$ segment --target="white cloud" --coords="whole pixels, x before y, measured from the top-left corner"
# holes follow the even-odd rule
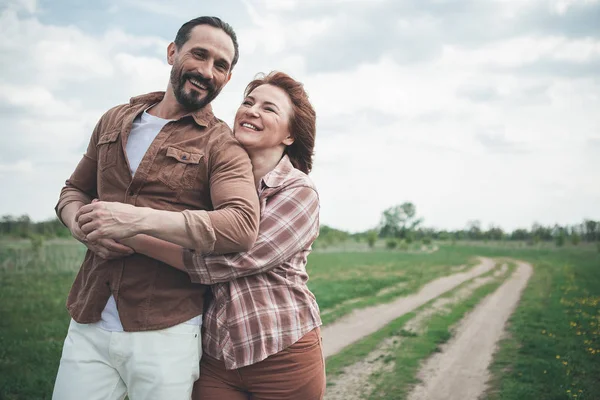
[[[491,39],[478,44],[446,41],[439,16],[426,12],[425,6],[412,14],[409,9],[397,19],[395,28],[384,34],[403,38],[362,62],[341,60],[333,68],[311,69],[328,38],[344,38],[350,30],[355,38],[379,28],[356,12],[374,5],[362,0],[339,0],[339,9],[328,6],[328,13],[321,13],[322,2],[248,0],[222,19],[238,18],[246,23],[236,25],[242,55],[231,80],[213,104],[216,115],[231,123],[245,86],[257,73],[280,69],[303,81],[318,114],[316,161],[312,176],[321,191],[322,223],[354,231],[374,227],[384,207],[412,200],[428,225],[458,229],[474,218],[510,229],[537,221],[544,223],[574,223],[585,217],[598,219],[600,152],[600,113],[600,84],[594,75],[535,70],[559,62],[562,68],[591,65],[600,60],[600,41],[592,37],[572,38],[559,32],[549,35],[525,31],[516,36]],[[37,219],[50,216],[60,186],[77,162],[99,115],[111,106],[127,101],[130,96],[165,88],[170,68],[163,59],[169,38],[129,34],[128,25],[92,34],[76,26],[42,23],[34,15],[22,16],[23,9],[35,11],[35,3],[13,3],[0,14],[0,54],[14,63],[0,63],[0,123],[8,124],[0,137],[5,153],[0,153],[0,186],[9,188],[15,199],[27,197],[21,183],[38,188],[39,200],[19,202],[2,198],[0,208],[14,214],[27,212]],[[198,4],[187,0],[166,8],[162,3],[131,0],[109,10],[115,17],[130,12],[132,7],[181,20],[180,10],[193,10]],[[540,1],[496,0],[493,10],[498,13],[497,27],[539,6]],[[399,48],[438,47],[429,59],[403,64],[396,57]],[[339,54],[369,53],[368,43],[343,42],[349,49]],[[575,2],[551,3],[564,14]]]
[[[557,14],[562,15],[566,13],[568,9],[577,4],[583,4],[587,5],[597,3],[600,1],[598,0],[555,0],[551,2],[551,6],[552,10],[556,12]]]
[[[22,160],[15,163],[8,164],[4,164],[0,163],[0,176],[7,174],[19,174],[23,173],[27,174],[31,174],[34,170],[33,164],[29,161]]]

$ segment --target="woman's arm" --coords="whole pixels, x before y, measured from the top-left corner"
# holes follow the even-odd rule
[[[319,225],[319,202],[317,193],[313,188],[305,186],[284,189],[268,199],[261,216],[259,227],[259,234],[254,246],[247,252],[218,255],[206,255],[187,250],[183,250],[183,257],[184,265],[193,282],[207,284],[230,281],[245,276],[261,273],[278,266],[310,245],[318,237]]]
[[[310,187],[302,186],[281,191],[269,199],[261,216],[258,239],[253,247],[248,252],[219,255],[204,255],[163,240],[145,235],[139,235],[119,241],[132,248],[137,252],[166,263],[190,275],[192,282],[206,284],[230,281],[241,277],[264,272],[279,265],[312,243],[318,235],[319,225],[319,204],[317,192]]]
[[[129,238],[120,240],[119,242],[134,249],[134,251],[165,263],[173,267],[182,271],[187,272],[183,262],[183,254],[184,248],[180,245],[169,242],[148,235],[140,234]]]

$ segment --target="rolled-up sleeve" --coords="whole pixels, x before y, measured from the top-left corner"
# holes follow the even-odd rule
[[[209,253],[222,254],[249,250],[257,239],[260,208],[249,156],[227,128],[227,132],[220,136],[220,141],[209,149],[209,174],[211,199],[213,206],[213,211],[186,210],[182,212],[186,222],[186,230],[197,245],[194,250],[200,253]]]
[[[188,250],[184,250],[184,263],[192,281],[196,283],[209,284],[230,281],[245,276],[261,273],[278,266],[307,247],[316,239],[319,229],[319,202],[317,193],[313,188],[306,186],[300,186],[292,188],[283,189],[268,199],[261,216],[259,232],[255,245],[248,252],[220,255],[206,255]]]
[[[62,220],[61,215],[63,208],[70,203],[78,201],[87,204],[97,197],[97,151],[96,146],[102,120],[100,120],[96,126],[90,139],[86,152],[70,177],[66,182],[60,193],[59,199],[55,207],[56,214],[59,219],[64,224]]]

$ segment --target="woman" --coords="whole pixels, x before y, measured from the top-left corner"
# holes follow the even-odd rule
[[[313,294],[307,288],[306,260],[318,232],[319,201],[315,187],[307,175],[311,171],[316,127],[316,115],[301,84],[282,72],[274,72],[249,83],[245,91],[245,98],[236,114],[233,130],[235,136],[247,151],[251,159],[261,206],[260,232],[254,247],[248,252],[220,256],[197,254],[180,248],[149,237],[137,236],[124,242],[139,252],[168,263],[187,272],[193,282],[212,285],[213,298],[204,313],[203,353],[200,378],[195,384],[193,398],[205,400],[270,399],[322,399],[325,391],[325,370],[321,346],[319,309]],[[184,264],[194,264],[194,269],[185,268]]]

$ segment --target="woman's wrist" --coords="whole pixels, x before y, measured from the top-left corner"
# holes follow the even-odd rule
[[[131,248],[137,253],[142,253],[143,241],[142,235],[139,234],[128,238],[119,240],[119,242]]]

